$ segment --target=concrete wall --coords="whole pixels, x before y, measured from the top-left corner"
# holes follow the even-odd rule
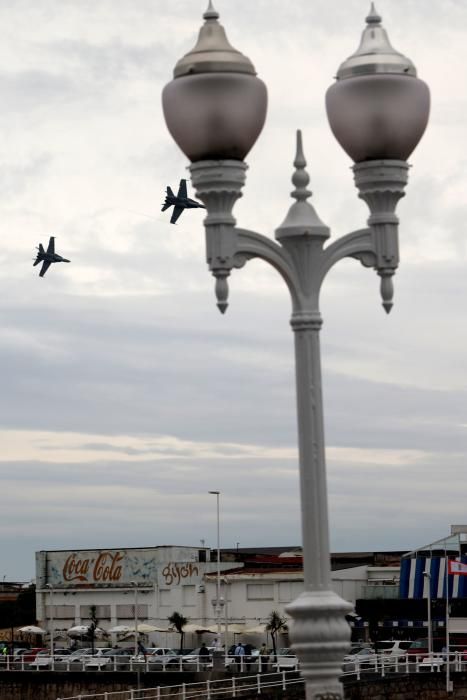
[[[89,694],[120,691],[126,691],[136,686],[135,674],[118,674],[118,676],[109,673],[63,674],[46,672],[32,673],[10,673],[0,673],[0,700],[53,700],[80,694]],[[349,682],[344,685],[344,700],[467,700],[467,674],[453,674],[454,689],[452,693],[446,694],[444,674],[419,674],[360,682]],[[141,688],[155,686],[159,683],[165,686],[178,686],[181,682],[190,683],[206,680],[208,674],[166,674],[161,679],[161,674],[141,674]],[[304,689],[301,685],[292,687],[285,692],[280,688],[270,691],[262,690],[261,697],[265,700],[279,699],[304,700]],[[250,700],[257,700],[257,694],[253,693]],[[173,696],[172,691],[167,691],[167,695]],[[248,696],[241,695],[246,700]],[[231,696],[225,695],[226,700]]]
[[[441,673],[421,673],[393,678],[378,679],[372,681],[345,683],[345,700],[460,700],[467,699],[467,674],[453,674],[453,693],[446,694],[446,675]]]

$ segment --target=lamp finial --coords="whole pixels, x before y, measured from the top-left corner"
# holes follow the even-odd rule
[[[219,19],[219,14],[214,8],[212,4],[212,0],[209,0],[208,8],[207,9],[203,15],[203,19],[208,20],[215,20]]]
[[[366,18],[366,23],[369,25],[381,24],[382,20],[382,18],[376,11],[374,2],[372,2],[368,16]]]

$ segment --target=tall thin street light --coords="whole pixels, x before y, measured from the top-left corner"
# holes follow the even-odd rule
[[[431,594],[431,573],[428,572],[424,572],[423,575],[427,580],[427,609],[428,613],[427,617],[428,629],[428,648],[429,656],[431,659],[433,651],[432,628],[431,609],[432,605]]]
[[[131,581],[131,584],[134,588],[134,627],[135,635],[134,652],[135,658],[138,654],[138,585],[136,581]]]
[[[217,626],[218,642],[218,646],[221,647],[221,617],[220,594],[220,491],[209,491],[208,493],[212,495],[216,495],[217,507],[217,564],[216,601],[215,610]]]
[[[311,204],[301,130],[297,134],[292,196],[295,200],[275,234],[276,241],[258,232],[237,227],[232,211],[246,181],[247,165],[244,160],[260,134],[266,119],[267,90],[249,59],[231,45],[210,0],[195,47],[176,63],[172,79],[165,87],[161,98],[168,131],[192,164],[188,167],[197,196],[206,206],[207,215],[204,221],[208,267],[215,278],[215,293],[219,310],[224,314],[228,306],[228,277],[256,257],[267,262],[281,275],[290,293],[292,305],[291,327],[294,331],[301,512],[304,570],[304,592],[286,608],[291,617],[290,638],[306,682],[307,700],[342,699],[343,691],[340,680],[343,658],[350,646],[350,629],[345,617],[352,607],[332,590],[331,580],[323,405],[321,379],[320,334],[321,327],[320,290],[327,274],[340,259],[351,258],[377,271],[383,308],[389,313],[393,303],[393,277],[399,263],[397,202],[404,194],[409,168],[407,160],[423,135],[428,121],[430,99],[427,85],[419,79],[413,62],[392,47],[372,3],[358,50],[339,66],[335,83],[326,92],[326,108],[331,131],[352,160],[356,187],[371,211],[365,228],[355,230],[327,245],[330,232]],[[288,82],[284,83],[283,103],[287,104]],[[270,153],[271,167],[277,160],[275,150]]]
[[[54,604],[53,591],[53,587],[51,583],[45,584],[45,588],[49,589],[50,593],[50,637],[51,655],[53,659],[54,653]]]

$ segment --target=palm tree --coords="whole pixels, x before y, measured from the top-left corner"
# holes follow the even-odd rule
[[[266,631],[270,632],[272,640],[273,647],[274,661],[276,661],[277,652],[276,639],[277,635],[280,630],[285,628],[286,624],[286,618],[281,617],[278,611],[272,610],[267,619]]]
[[[188,623],[188,619],[178,612],[174,611],[168,620],[175,628],[180,635],[180,654],[182,654],[184,637],[184,633],[183,628]]]

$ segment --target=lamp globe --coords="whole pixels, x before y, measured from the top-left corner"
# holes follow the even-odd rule
[[[228,40],[224,29],[218,21],[219,15],[210,3],[203,16],[205,23],[201,28],[197,42],[193,49],[179,60],[175,67],[173,80],[165,86],[162,96],[163,112],[169,132],[179,147],[192,162],[223,159],[243,160],[257,140],[265,121],[267,106],[267,92],[265,84],[257,77],[252,63],[247,57],[232,47]]]
[[[360,44],[356,52],[340,65],[334,84],[326,92],[326,110],[331,129],[340,145],[356,163],[381,159],[406,161],[419,142],[427,125],[430,106],[430,96],[428,85],[418,78],[415,67],[411,60],[395,50],[391,45],[387,34],[381,23],[382,19],[372,3]]]

